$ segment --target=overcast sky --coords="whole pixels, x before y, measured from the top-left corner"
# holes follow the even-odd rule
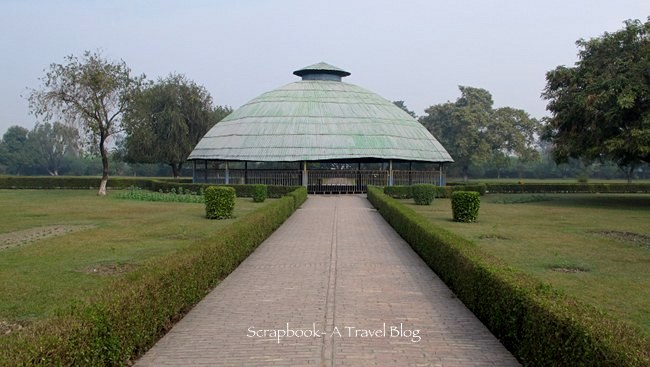
[[[66,55],[81,55],[84,50],[100,50],[110,60],[122,59],[136,72],[154,80],[176,71],[206,87],[217,104],[236,108],[263,93],[300,79],[291,73],[304,66],[323,61],[350,71],[352,75],[343,80],[371,90],[390,100],[403,100],[420,116],[428,106],[455,100],[459,97],[458,84],[484,88],[492,93],[496,107],[507,106],[523,109],[538,118],[546,116],[545,103],[539,96],[545,85],[545,73],[559,65],[572,65],[577,59],[576,39],[594,37],[621,29],[625,19],[646,20],[650,13],[650,0],[556,0],[534,1],[509,0],[435,1],[332,0],[324,1],[290,0],[191,0],[179,1],[127,0],[121,1],[97,0],[0,0],[0,135],[12,124],[32,128],[37,120],[29,112],[26,100],[30,88],[38,87],[48,65],[63,62]]]

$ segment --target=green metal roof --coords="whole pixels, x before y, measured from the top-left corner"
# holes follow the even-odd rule
[[[188,159],[248,161],[304,161],[370,158],[438,162],[454,162],[441,144],[415,119],[389,101],[372,92],[352,84],[329,80],[301,80],[265,93],[240,107],[212,128],[197,145]],[[347,73],[343,70],[326,64],[316,64],[303,69],[307,72],[322,73],[322,67],[331,68]]]

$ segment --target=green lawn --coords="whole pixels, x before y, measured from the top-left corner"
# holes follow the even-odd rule
[[[409,200],[403,201],[435,223],[475,242],[478,246],[512,266],[531,274],[580,299],[608,312],[615,317],[622,318],[641,326],[646,335],[650,336],[650,195],[640,194],[632,195],[615,194],[497,195],[483,196],[478,222],[469,224],[452,222],[450,199],[436,199],[431,206],[416,206]]]
[[[58,308],[99,288],[111,278],[129,271],[148,259],[171,253],[177,249],[192,245],[195,240],[208,237],[247,213],[266,204],[254,203],[249,198],[237,199],[235,210],[236,219],[218,221],[205,219],[204,204],[144,202],[97,196],[94,190],[77,191],[73,190],[0,190],[0,280],[0,321],[21,323],[48,316]],[[52,230],[77,230],[68,233],[17,245],[16,240],[31,234],[31,239],[51,233]]]

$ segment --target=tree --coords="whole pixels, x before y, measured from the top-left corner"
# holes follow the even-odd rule
[[[134,96],[132,104],[125,115],[124,124],[127,135],[124,143],[126,161],[137,163],[164,163],[170,166],[174,177],[178,177],[183,164],[200,139],[204,136],[211,127],[231,112],[231,108],[219,106],[213,109],[211,96],[204,87],[200,86],[181,75],[171,75],[165,79],[160,79],[155,83],[140,91]]]
[[[426,116],[421,117],[420,121],[441,143],[461,168],[461,173],[466,181],[470,164],[478,164],[487,160],[491,150],[491,146],[485,137],[485,129],[489,123],[492,105],[492,98],[489,92],[483,89],[459,86],[462,96],[454,103],[450,102],[432,106],[425,110]]]
[[[542,95],[548,102],[547,108],[552,114],[545,128],[544,137],[554,144],[554,158],[556,162],[566,162],[571,158],[580,158],[590,161],[611,159],[621,167],[628,167],[629,179],[634,168],[642,162],[650,162],[650,67],[650,16],[645,24],[637,20],[625,20],[625,28],[613,33],[606,33],[600,37],[587,40],[581,39],[576,42],[579,49],[579,60],[574,67],[559,66],[546,74],[547,85]]]
[[[50,175],[57,176],[60,168],[65,158],[78,155],[79,149],[79,138],[78,129],[56,122],[53,124],[47,123],[43,124],[39,124],[29,133],[28,140],[28,144],[34,153],[35,164],[39,165],[45,168]]]
[[[535,149],[535,141],[539,126],[539,122],[528,115],[525,111],[508,107],[493,109],[493,102],[491,94],[484,89],[463,86],[459,86],[462,95],[455,103],[450,102],[429,107],[426,111],[427,115],[420,118],[420,122],[434,135],[447,150],[461,168],[461,172],[466,182],[470,165],[479,165],[491,161],[501,168],[506,167],[512,157],[517,157],[520,161],[537,159],[539,155]]]
[[[503,107],[492,111],[492,119],[487,127],[487,138],[491,145],[492,159],[495,162],[498,176],[501,168],[505,168],[509,165],[511,157],[518,157],[517,163],[521,163],[539,160],[540,156],[539,152],[536,148],[537,135],[541,128],[541,124],[538,120],[531,118],[529,114],[522,110],[509,107]]]
[[[28,147],[28,140],[29,130],[20,126],[15,125],[10,127],[4,134],[0,143],[0,164],[7,166],[7,172],[15,174],[23,174],[27,173],[27,168],[33,164],[34,158],[32,150]]]
[[[33,114],[47,121],[58,118],[67,124],[81,126],[88,139],[97,145],[102,160],[102,175],[98,195],[105,195],[109,172],[109,164],[107,146],[109,137],[119,130],[122,116],[134,91],[141,85],[144,75],[133,77],[130,69],[124,61],[112,62],[107,60],[98,52],[93,53],[86,51],[81,59],[71,55],[65,58],[65,64],[51,64],[46,76],[40,79],[43,84],[41,88],[33,90],[29,98],[30,108]]]
[[[401,101],[393,101],[394,106],[395,105],[406,112],[407,113],[412,117],[414,118],[418,118],[417,117],[414,111],[409,110],[405,104],[405,102],[400,100]]]

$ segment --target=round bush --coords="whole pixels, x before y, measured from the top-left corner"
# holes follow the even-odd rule
[[[253,201],[256,202],[264,202],[268,195],[267,185],[256,184],[258,185],[253,185],[252,192]]]
[[[475,222],[477,219],[480,206],[480,195],[478,192],[464,191],[457,191],[452,193],[451,199],[453,216],[454,221],[463,222]]]
[[[206,207],[206,217],[210,219],[225,219],[232,218],[235,204],[235,188],[224,186],[210,186],[204,190],[204,196]]]
[[[412,189],[412,194],[415,204],[420,205],[430,205],[433,201],[436,195],[437,190],[435,186],[431,184],[418,184],[412,186],[411,191]]]

